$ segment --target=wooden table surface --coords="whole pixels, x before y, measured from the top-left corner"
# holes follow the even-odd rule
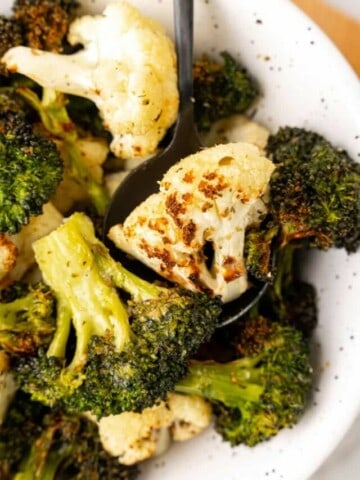
[[[359,22],[320,0],[293,0],[295,4],[302,8],[327,34],[334,42],[342,52],[354,69],[360,76],[360,22]]]

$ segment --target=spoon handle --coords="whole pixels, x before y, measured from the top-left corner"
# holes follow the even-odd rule
[[[178,65],[178,84],[180,96],[180,113],[188,105],[192,103],[193,93],[193,78],[192,74],[193,60],[193,13],[194,9],[193,0],[174,0],[174,17],[175,41]]]
[[[168,168],[176,161],[186,156],[199,150],[201,143],[199,139],[195,123],[194,116],[193,79],[193,32],[194,4],[193,0],[173,0],[174,14],[175,43],[177,56],[178,86],[180,100],[178,116],[172,141],[169,148],[173,153],[169,157],[168,161],[163,161],[163,166]]]

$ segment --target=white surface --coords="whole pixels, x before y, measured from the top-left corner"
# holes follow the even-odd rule
[[[360,475],[360,416],[358,416],[349,431],[336,449],[325,462],[316,472],[311,478],[311,480],[339,480],[345,478],[348,480],[358,480]],[[326,0],[327,3],[341,10],[345,13],[360,21],[360,0]]]
[[[360,475],[360,415],[355,421],[350,430],[340,444],[327,460],[310,479],[312,480],[338,480],[345,478],[348,480],[358,480]],[[326,0],[327,3],[341,10],[345,13],[360,21],[360,0]]]
[[[348,257],[344,252],[332,251],[325,254],[311,253],[304,263],[304,273],[317,287],[319,292],[320,320],[314,347],[316,362],[316,388],[313,401],[300,424],[290,431],[284,431],[274,439],[253,449],[243,448],[232,449],[210,431],[197,440],[176,446],[164,457],[149,464],[143,477],[149,480],[169,478],[173,480],[196,479],[259,480],[268,478],[274,480],[304,480],[309,477],[335,447],[353,421],[359,409],[360,399],[360,385],[355,381],[360,360],[360,325],[358,321],[360,281],[359,263],[360,255]],[[357,79],[342,57],[320,31],[290,3],[284,0],[197,0],[195,25],[197,52],[208,51],[216,53],[225,49],[240,57],[262,86],[264,97],[259,103],[256,117],[272,128],[282,124],[290,124],[312,128],[325,135],[335,143],[347,148],[351,156],[358,157],[360,150],[360,121],[358,109],[360,102],[360,91]],[[150,16],[158,17],[171,31],[172,17],[170,0],[133,0]],[[100,8],[100,2],[87,1],[91,9]],[[326,471],[323,477],[318,476],[316,480],[331,480]],[[2,0],[1,7],[11,4],[8,0]]]
[[[360,417],[358,417],[344,439],[323,465],[319,469],[311,478],[311,480],[340,480],[344,479],[349,480],[358,480],[360,475]]]

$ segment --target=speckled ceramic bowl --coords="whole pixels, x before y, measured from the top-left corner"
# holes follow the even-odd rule
[[[360,254],[348,256],[342,251],[330,251],[326,253],[313,252],[304,259],[303,274],[318,288],[320,318],[314,342],[316,385],[312,402],[299,425],[289,431],[283,431],[276,438],[253,449],[242,447],[232,449],[210,429],[195,440],[173,446],[167,454],[144,465],[142,478],[149,480],[222,480],[282,480],[305,480],[313,473],[340,441],[358,412],[360,404],[360,384],[357,371],[360,364]],[[195,37],[196,53],[228,51],[242,60],[261,85],[263,97],[258,106],[255,118],[272,129],[285,124],[308,127],[322,133],[335,144],[347,149],[354,158],[360,158],[360,86],[356,76],[339,52],[318,28],[288,0],[197,0],[195,8]],[[172,0],[132,0],[144,13],[158,19],[172,32]],[[84,0],[84,11],[100,12],[107,0]],[[9,12],[11,0],[1,0],[0,12]]]

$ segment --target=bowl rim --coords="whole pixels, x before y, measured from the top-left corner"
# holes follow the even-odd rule
[[[358,131],[360,135],[360,119],[359,115],[356,111],[355,105],[360,105],[360,90],[358,76],[334,43],[320,28],[317,24],[296,5],[289,0],[273,0],[271,3],[274,11],[281,11],[283,15],[287,15],[292,18],[296,16],[300,23],[307,26],[311,25],[313,33],[322,49],[330,55],[334,66],[336,65],[341,74],[343,81],[347,86],[346,90],[343,95],[345,105],[350,105],[349,112],[353,112],[357,114],[354,121],[357,125]],[[358,395],[352,402],[347,404],[347,414],[346,419],[341,420],[342,424],[333,437],[328,439],[327,448],[319,447],[322,453],[317,455],[316,459],[312,462],[311,467],[306,465],[300,465],[301,471],[296,472],[293,480],[304,480],[304,476],[298,476],[301,474],[308,476],[312,475],[333,451],[343,438],[355,419],[360,410],[360,389],[358,389]],[[247,3],[253,3],[257,9],[262,4],[266,4],[268,0],[243,0]],[[352,142],[349,146],[350,153],[357,158],[357,154],[359,146]],[[9,1],[0,6],[0,14],[7,3],[10,5],[11,1]],[[235,0],[221,0],[228,3],[237,1]],[[161,476],[164,470],[159,470]],[[204,3],[209,3],[213,0],[209,0]],[[142,0],[149,2],[154,0]],[[285,480],[290,480],[288,476]],[[200,3],[201,0],[196,0]],[[245,480],[252,480],[248,478]]]

